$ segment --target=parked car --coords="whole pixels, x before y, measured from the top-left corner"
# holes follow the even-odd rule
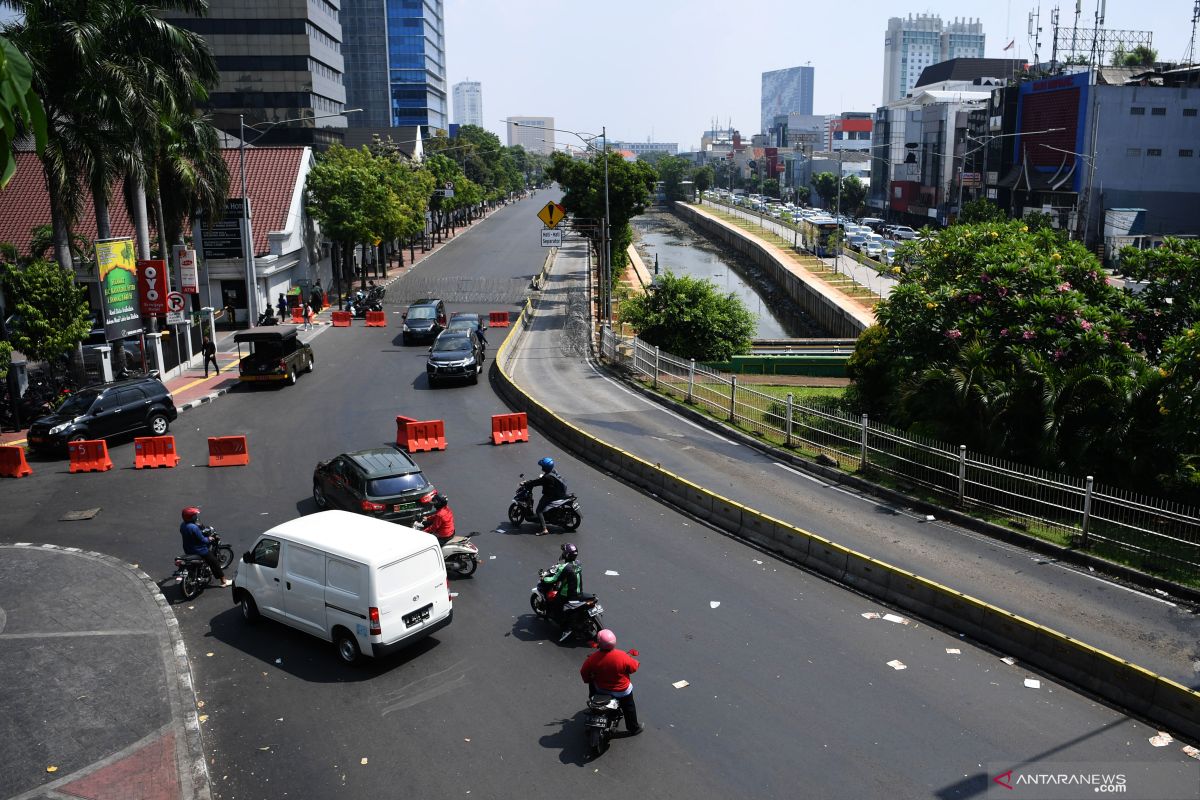
[[[287,382],[293,385],[297,382],[299,372],[311,373],[316,365],[311,346],[299,340],[297,328],[291,324],[248,328],[235,334],[239,357],[239,380],[245,382]],[[247,345],[249,352],[243,356],[242,345]]]
[[[444,330],[448,321],[444,302],[439,299],[426,298],[417,300],[410,305],[403,316],[402,341],[404,345],[425,341],[432,341]]]
[[[483,371],[483,346],[474,331],[453,331],[447,330],[440,334],[430,348],[426,366],[428,380],[431,388],[446,380],[467,380],[473,384],[478,383],[478,375]]]
[[[341,508],[392,522],[409,524],[416,518],[423,504],[431,501],[436,490],[426,479],[418,465],[403,451],[394,447],[383,447],[342,454],[317,464],[313,476],[313,499],[320,509]]]
[[[860,250],[862,245],[866,241],[865,236],[856,233],[846,236],[846,242],[847,246],[854,250]]]
[[[171,422],[177,418],[178,413],[170,393],[157,377],[143,377],[85,387],[72,394],[51,414],[37,419],[30,427],[28,440],[32,450],[44,452],[64,452],[69,441],[103,439],[132,432],[145,431],[158,437],[167,433]]]
[[[871,258],[877,259],[881,256],[883,249],[881,245],[876,241],[870,240],[866,240],[861,247],[861,252],[865,255]]]
[[[887,266],[892,266],[895,262],[895,249],[890,247],[883,247],[880,257],[880,261]]]
[[[898,225],[892,228],[890,238],[900,240],[911,240],[918,238],[918,233],[912,228],[908,226]]]

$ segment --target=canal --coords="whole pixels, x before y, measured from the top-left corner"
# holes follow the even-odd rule
[[[725,250],[670,213],[658,207],[632,219],[635,246],[647,267],[653,273],[656,255],[661,274],[669,270],[674,274],[709,280],[723,291],[734,293],[757,318],[756,338],[804,338],[827,337],[831,336],[768,279],[764,273],[747,260]]]

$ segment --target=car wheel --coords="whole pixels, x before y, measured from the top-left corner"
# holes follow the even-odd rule
[[[169,421],[165,415],[156,413],[152,415],[149,421],[149,428],[154,436],[163,436],[169,431]]]
[[[405,346],[409,346],[411,343],[411,338],[406,334],[402,336],[402,344]]]
[[[86,435],[82,433],[75,433],[68,437],[67,442],[76,442],[88,440],[87,439]]]
[[[335,639],[335,644],[339,656],[343,662],[349,665],[355,665],[361,660],[361,651],[356,638],[344,629],[339,629],[336,634]]]
[[[428,384],[431,389],[438,387],[438,381],[432,376],[428,376]]]
[[[298,379],[296,371],[293,367],[289,373],[289,385],[295,385]]]
[[[254,623],[260,619],[260,615],[255,602],[252,597],[248,592],[243,592],[239,605],[244,621],[248,623]]]
[[[319,483],[314,482],[313,487],[313,496],[315,504],[321,509],[326,509],[328,506],[328,500],[323,491]]]
[[[310,374],[314,371],[315,367],[315,359],[310,359],[305,372]]]
[[[479,378],[479,373],[482,368],[478,366],[475,371],[473,371],[469,382],[473,385],[477,385]]]

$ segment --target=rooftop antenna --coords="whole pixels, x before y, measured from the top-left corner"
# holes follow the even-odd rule
[[[1192,19],[1192,30],[1187,53],[1185,60],[1187,64],[1191,65],[1195,57],[1195,44],[1198,22],[1200,22],[1200,0],[1195,0]]]
[[[1090,56],[1090,65],[1097,68],[1102,65],[1103,54],[1099,52],[1098,40],[1105,21],[1106,0],[1098,0],[1095,15],[1095,23],[1093,31],[1093,38]]]
[[[1027,35],[1032,40],[1033,58],[1035,69],[1039,62],[1040,36],[1042,29],[1040,25],[1040,3],[1034,11],[1029,12]]]
[[[1059,6],[1055,6],[1051,13],[1052,41],[1052,52],[1050,66],[1051,73],[1057,73],[1057,58],[1058,34],[1060,10]]]

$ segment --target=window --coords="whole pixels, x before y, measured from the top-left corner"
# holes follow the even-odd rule
[[[1159,148],[1148,148],[1146,152],[1147,156],[1152,157],[1160,157],[1162,154],[1162,150]]]
[[[1166,116],[1166,107],[1155,107],[1151,109],[1151,114],[1154,116]]]
[[[1126,153],[1127,157],[1141,157],[1141,148],[1127,148]]]
[[[252,554],[253,562],[257,565],[268,568],[277,568],[278,564],[280,544],[278,540],[264,539],[256,545]]]
[[[1193,149],[1180,149],[1178,152],[1178,156],[1182,158],[1188,158],[1193,157]]]
[[[1145,107],[1131,107],[1130,110],[1131,115],[1145,115]]]
[[[1188,117],[1193,117],[1197,116],[1197,108],[1183,108],[1183,116]]]

